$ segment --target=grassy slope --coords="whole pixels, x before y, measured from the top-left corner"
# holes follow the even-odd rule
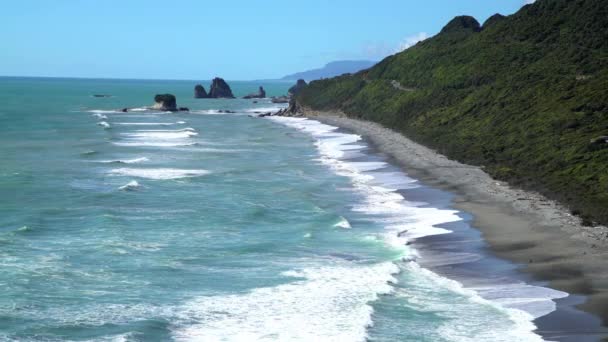
[[[586,219],[608,223],[608,144],[590,144],[591,139],[608,134],[608,0],[539,0],[535,4],[526,6],[517,13],[483,28],[482,32],[454,27],[399,54],[388,57],[374,67],[358,74],[313,82],[297,98],[305,106],[321,110],[340,109],[350,116],[375,121],[402,132],[416,140],[460,161],[486,166],[487,171],[496,177],[529,189],[537,190],[552,198],[562,201]],[[393,79],[412,91],[397,90],[390,83]]]

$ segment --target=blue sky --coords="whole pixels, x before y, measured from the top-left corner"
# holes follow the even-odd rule
[[[380,59],[421,38],[435,34],[454,16],[466,14],[474,16],[481,22],[494,13],[511,14],[518,10],[527,0],[317,0],[295,1],[263,0],[225,0],[221,1],[187,0],[162,1],[152,0],[20,0],[3,3],[0,15],[0,27],[3,34],[3,46],[0,50],[0,75],[11,76],[87,77],[173,79],[209,79],[216,76],[237,80],[273,78],[321,66],[330,61],[348,59]]]

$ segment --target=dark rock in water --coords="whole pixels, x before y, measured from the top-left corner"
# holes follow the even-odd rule
[[[289,103],[290,99],[290,97],[286,96],[283,96],[279,97],[273,97],[271,100],[272,103]]]
[[[259,102],[257,101],[253,101],[253,103],[257,104]]]
[[[483,24],[482,27],[482,29],[486,29],[486,28],[491,26],[507,18],[503,15],[497,13],[488,18]]]
[[[93,97],[102,98],[107,98],[112,97],[112,95],[102,94],[94,94]]]
[[[478,32],[481,30],[481,26],[477,20],[473,17],[469,16],[458,16],[453,19],[441,30],[441,34],[445,33],[460,32]]]
[[[221,78],[214,78],[208,95],[211,98],[235,98],[229,85]]]
[[[153,109],[165,111],[177,111],[176,98],[174,95],[170,94],[159,94],[161,95],[156,95],[154,99],[155,101],[155,105],[154,103]]]
[[[276,113],[275,115],[279,116],[294,117],[298,117],[303,116],[303,111],[300,104],[297,102],[295,98],[292,98],[289,103],[288,107]]]
[[[189,113],[189,108],[187,107],[180,107],[179,106],[178,111],[188,111]]]
[[[122,111],[120,112],[126,112],[124,113],[128,112],[128,108],[124,108],[120,110]]]
[[[261,98],[265,98],[266,97],[266,93],[263,87],[261,86],[260,85],[258,92],[256,93],[249,94],[243,97],[245,99]]]
[[[288,94],[291,96],[297,96],[301,90],[307,86],[307,84],[305,80],[301,79],[299,79],[296,84],[290,88],[289,87]]]
[[[227,110],[218,110],[218,113],[236,113],[235,111]]]
[[[209,96],[206,91],[204,87],[201,85],[199,84],[195,86],[194,91],[194,98],[200,99],[204,98],[208,98]]]

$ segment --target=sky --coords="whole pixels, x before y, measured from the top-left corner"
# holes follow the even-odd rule
[[[317,0],[295,1],[265,0],[226,0],[220,1],[198,0],[52,0],[20,0],[3,3],[0,13],[0,31],[4,39],[0,51],[0,76],[24,76],[206,80],[217,76],[232,80],[270,79],[319,67],[336,60],[380,60],[440,31],[449,20],[458,15],[472,15],[482,22],[494,13],[512,14],[531,0]]]

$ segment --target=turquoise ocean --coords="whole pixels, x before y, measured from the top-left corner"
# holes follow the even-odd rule
[[[357,135],[304,118],[255,118],[253,114],[280,108],[268,100],[194,100],[194,81],[116,80],[0,78],[0,328],[0,341],[534,341],[543,340],[535,331],[534,319],[554,311],[554,300],[568,294],[512,279],[472,287],[439,274],[417,262],[420,252],[407,242],[426,236],[450,233],[450,226],[468,226],[467,214],[407,196],[425,191],[424,186],[391,164]],[[230,82],[237,97],[264,87],[269,95],[284,95],[291,83],[271,82]],[[190,107],[190,112],[173,113],[144,110],[158,93],[175,93],[179,106]],[[442,263],[467,263],[467,259],[449,258]],[[127,113],[116,110],[124,107],[137,108]],[[112,97],[99,98],[92,95],[108,93]]]

